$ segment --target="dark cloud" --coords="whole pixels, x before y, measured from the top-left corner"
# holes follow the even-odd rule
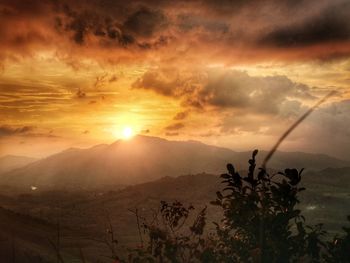
[[[59,136],[54,135],[52,131],[44,132],[46,133],[37,132],[37,128],[33,126],[22,126],[18,127],[16,126],[2,125],[4,126],[0,126],[0,138],[11,136],[15,136],[32,137],[39,137],[54,138],[58,138]]]
[[[116,44],[122,46],[126,46],[135,42],[133,36],[126,34],[122,29],[121,21],[118,20],[111,17],[107,14],[96,12],[99,10],[94,10],[91,8],[82,9],[80,8],[73,9],[75,8],[65,4],[62,7],[62,15],[57,17],[56,18],[56,29],[60,32],[66,31],[67,32],[71,32],[73,39],[76,43],[81,45],[85,43],[87,38],[93,36],[103,41],[109,41],[109,43]]]
[[[0,10],[0,14],[7,16],[20,15],[29,15],[27,16],[36,15],[41,15],[48,11],[52,6],[52,2],[51,1],[43,0],[44,1],[38,0],[3,0],[1,1]]]
[[[343,3],[327,8],[320,13],[312,17],[308,17],[302,21],[299,21],[291,25],[282,27],[278,27],[261,39],[261,43],[279,47],[292,47],[305,46],[330,42],[335,42],[350,41],[350,24],[349,20],[350,14],[350,2],[343,2]]]
[[[176,96],[176,91],[179,86],[180,88],[182,83],[175,79],[170,81],[157,72],[154,72],[151,71],[147,72],[132,85],[133,88],[137,88],[148,89],[153,90],[162,95],[169,96]]]
[[[175,115],[173,119],[176,120],[182,120],[188,117],[189,113],[189,111],[182,111],[184,112],[179,112]]]
[[[33,131],[35,128],[31,126],[27,126],[17,127],[8,126],[4,125],[5,126],[0,126],[0,137],[10,136],[15,135],[21,135],[28,134],[28,133]]]
[[[292,82],[291,80],[284,76],[258,77],[252,77],[242,72],[233,71],[222,73],[209,75],[209,78],[208,82],[198,94],[198,99],[201,104],[207,104],[219,107],[227,107],[250,109],[259,113],[269,113],[278,114],[280,105],[289,97],[308,99],[313,99],[309,87],[302,84]]]
[[[141,130],[141,133],[144,134],[149,134],[150,132],[150,130],[149,129],[148,129]]]
[[[86,93],[84,92],[79,88],[77,92],[76,93],[76,97],[80,99],[81,99],[86,97]]]
[[[308,3],[315,4],[323,4],[323,2],[332,2],[328,0],[325,1],[321,0],[270,0],[266,1],[256,0],[219,0],[215,1],[209,0],[202,0],[198,1],[202,7],[209,9],[212,12],[216,13],[220,15],[226,15],[230,16],[234,15],[243,11],[245,11],[241,9],[254,9],[254,11],[262,11],[257,9],[266,6],[271,6],[275,8],[278,8],[284,11],[289,10],[295,12],[296,10],[303,9]],[[279,10],[275,10],[276,12]]]
[[[166,132],[165,135],[168,136],[177,136],[180,134],[177,132]]]
[[[166,127],[165,130],[172,131],[179,130],[185,127],[186,126],[182,123],[174,123],[176,124],[172,124]]]
[[[171,59],[180,59],[184,56],[190,55],[201,60],[205,58],[218,58],[230,61],[238,57],[240,61],[253,59],[258,60],[275,58],[284,59],[289,58],[296,54],[294,59],[320,57],[335,56],[340,57],[350,53],[349,41],[349,2],[342,0],[297,1],[281,0],[259,1],[255,0],[217,1],[198,0],[188,1],[140,1],[82,0],[72,1],[62,0],[52,1],[48,0],[16,1],[3,0],[0,7],[0,33],[1,37],[0,48],[0,59],[13,54],[29,55],[41,49],[57,49],[61,53],[67,53],[71,56],[88,56],[97,59],[120,61],[120,59],[149,59],[149,53],[164,60]],[[325,45],[313,52],[304,48],[316,45]],[[279,50],[272,50],[271,47],[284,47],[283,53]],[[344,45],[334,46],[333,41]]]
[[[178,25],[181,30],[186,31],[194,30],[198,29],[202,29],[206,30],[210,32],[214,32],[227,33],[229,30],[229,26],[227,22],[218,21],[213,19],[214,20],[209,20],[203,17],[197,16],[192,15],[194,14],[180,14],[178,17]]]
[[[55,29],[59,32],[66,32],[71,33],[73,41],[80,45],[95,41],[102,48],[115,48],[119,47],[124,48],[130,46],[134,48],[146,49],[157,48],[168,43],[171,37],[161,34],[162,31],[167,28],[168,24],[167,18],[161,10],[151,7],[147,7],[146,3],[140,7],[135,7],[131,4],[106,2],[103,6],[99,5],[91,0],[88,5],[82,6],[72,4],[61,4],[61,14],[59,13],[55,19],[56,23]],[[106,6],[110,5],[114,11],[116,6],[121,10],[113,12],[106,10]],[[124,9],[126,14],[119,11]]]
[[[159,10],[152,10],[148,8],[144,7],[131,14],[123,24],[124,28],[134,34],[143,37],[150,37],[154,35],[154,33],[158,32],[161,30],[166,28],[167,24],[167,17]]]
[[[311,88],[303,84],[296,83],[284,76],[253,77],[243,72],[232,70],[211,70],[200,73],[195,70],[190,77],[182,77],[176,72],[172,72],[176,77],[169,76],[167,81],[164,72],[148,72],[142,77],[134,83],[134,88],[139,88],[152,90],[162,95],[168,96],[181,99],[184,105],[201,109],[202,108],[213,107],[225,109],[235,109],[262,114],[279,114],[285,106],[286,102],[292,99],[297,100],[312,100],[316,98],[311,94]],[[201,78],[196,77],[203,74]]]
[[[115,75],[113,75],[109,78],[108,82],[110,83],[118,81],[119,78]]]

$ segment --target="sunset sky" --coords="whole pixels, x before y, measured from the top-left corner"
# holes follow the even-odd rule
[[[121,138],[126,127],[131,128],[134,133],[176,140],[195,140],[236,150],[269,149],[281,134],[304,112],[330,91],[335,90],[336,94],[318,109],[283,143],[281,150],[324,153],[344,159],[350,159],[350,0],[227,0],[163,1],[159,0],[139,1],[105,0],[0,0],[0,156],[11,154],[41,157],[72,147],[87,147],[101,143],[110,143]]]

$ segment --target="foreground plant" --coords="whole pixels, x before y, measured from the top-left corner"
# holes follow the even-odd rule
[[[350,228],[344,228],[346,234],[342,237],[336,237],[330,242],[325,241],[326,231],[323,230],[322,225],[310,226],[306,225],[304,217],[296,206],[299,202],[298,194],[306,188],[299,187],[303,170],[287,169],[283,172],[270,174],[263,167],[256,171],[256,156],[259,151],[255,150],[249,162],[247,176],[243,177],[237,172],[232,164],[227,164],[227,173],[221,175],[224,190],[216,192],[216,200],[210,203],[222,209],[223,215],[221,222],[214,222],[215,231],[205,231],[206,221],[206,208],[202,209],[195,217],[191,223],[187,222],[194,209],[192,206],[186,207],[179,202],[169,203],[162,201],[159,212],[154,215],[150,224],[144,221],[143,228],[147,238],[147,246],[130,251],[128,262],[278,262],[349,262],[350,256]]]
[[[226,186],[222,191],[217,192],[217,200],[211,203],[222,208],[223,212],[223,218],[221,224],[216,223],[216,232],[218,239],[215,255],[218,262],[277,262],[296,261],[307,258],[313,261],[319,261],[321,248],[325,245],[319,238],[324,234],[321,226],[309,227],[304,224],[305,219],[296,207],[299,202],[297,194],[306,189],[299,187],[302,171],[290,169],[271,175],[261,167],[256,174],[256,156],[259,151],[255,150],[250,160],[247,176],[243,177],[237,172],[232,164],[227,165],[228,173],[221,175]]]

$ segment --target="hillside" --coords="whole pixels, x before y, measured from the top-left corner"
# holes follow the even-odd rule
[[[18,168],[23,167],[27,165],[36,161],[38,159],[23,156],[7,155],[6,156],[0,157],[0,174],[2,174]]]
[[[3,196],[0,200],[0,205],[17,212],[16,213],[5,210],[0,210],[0,220],[6,229],[3,233],[10,241],[11,234],[10,229],[14,230],[17,240],[25,245],[23,247],[37,248],[39,242],[39,254],[50,250],[45,236],[55,235],[55,223],[58,217],[64,230],[62,235],[63,249],[66,257],[79,256],[79,246],[83,249],[85,256],[93,262],[102,254],[108,254],[105,244],[95,243],[94,239],[103,239],[108,216],[110,218],[121,249],[125,252],[125,247],[135,247],[139,242],[135,215],[131,211],[138,209],[140,216],[150,219],[157,210],[160,200],[170,201],[178,200],[187,205],[192,204],[198,209],[208,206],[208,228],[213,227],[212,221],[217,221],[221,216],[221,210],[209,204],[215,197],[215,192],[223,187],[218,176],[206,174],[198,174],[175,177],[166,177],[150,182],[129,186],[125,188],[99,192],[91,191],[47,191],[8,197]],[[350,212],[350,197],[349,193],[350,173],[350,168],[333,168],[324,170],[319,173],[307,171],[303,174],[302,185],[308,189],[301,194],[301,208],[309,224],[324,222],[327,228],[333,232],[339,231],[340,226],[347,224],[345,218]],[[17,213],[24,213],[30,216],[25,216]],[[33,220],[37,217],[41,220]],[[329,182],[333,182],[332,187]]]
[[[42,220],[39,220],[23,214],[15,213],[9,210],[0,207],[0,226],[2,230],[0,234],[0,254],[1,262],[5,263],[16,262],[30,263],[33,262],[44,262],[42,263],[54,262],[54,251],[48,240],[55,237],[55,226]]]
[[[229,149],[206,145],[200,142],[190,141],[183,142],[177,141],[170,141],[155,137],[137,136],[131,140],[125,141],[121,140],[109,145],[98,145],[88,149],[70,149],[7,173],[0,176],[0,184],[21,187],[28,190],[32,185],[41,189],[88,189],[135,184],[155,180],[167,176],[173,177],[185,174],[195,174],[204,172],[212,174],[221,174],[228,162],[234,163],[237,168],[241,170],[247,167],[246,163],[251,153],[247,152],[235,152]],[[276,169],[282,169],[286,167],[307,168],[316,170],[331,167],[335,168],[339,167],[350,166],[347,162],[324,155],[301,153],[277,152],[269,166]],[[262,151],[258,156],[258,161],[262,159],[266,153]]]

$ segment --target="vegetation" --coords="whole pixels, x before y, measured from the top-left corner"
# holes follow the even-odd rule
[[[309,182],[302,170],[290,169],[277,173],[256,166],[257,151],[254,151],[250,159],[247,173],[238,172],[232,164],[227,164],[227,172],[221,175],[221,186],[216,176],[198,175],[195,181],[188,180],[193,177],[165,179],[125,190],[96,196],[82,192],[67,193],[51,192],[44,194],[20,196],[14,204],[19,200],[30,202],[18,207],[19,214],[6,209],[0,209],[1,222],[8,237],[5,243],[1,243],[5,262],[98,262],[102,263],[143,262],[194,262],[349,262],[350,254],[350,228],[343,227],[344,232],[335,236],[325,231],[322,225],[309,225],[298,204],[300,199],[308,205],[308,199],[301,198],[300,192],[306,190],[300,186],[302,180]],[[348,190],[347,177],[331,178],[332,169],[324,175],[320,172],[311,173],[312,181],[307,184],[311,194],[314,185],[327,185],[327,192],[333,183],[345,187],[331,190],[343,192]],[[320,200],[331,203],[321,213],[329,213],[345,206],[348,202],[340,203],[346,199]],[[178,197],[182,201],[162,202],[157,210],[151,209],[157,206],[157,200],[173,200]],[[136,205],[149,196],[153,197],[144,205]],[[329,210],[335,201],[341,205],[334,210]],[[21,214],[31,207],[35,208],[33,213]],[[207,203],[215,198],[208,207],[201,207],[201,203]],[[13,230],[5,228],[13,222],[18,222],[13,224]],[[47,215],[40,216],[48,205]],[[304,215],[315,215],[306,209]],[[191,205],[185,205],[188,201],[195,204],[196,208]],[[340,219],[339,214],[335,213],[332,217]],[[126,212],[132,206],[132,214]],[[135,228],[130,222],[135,219]],[[349,173],[345,169],[344,176]],[[120,215],[125,209],[126,214]],[[329,181],[324,181],[325,175]],[[161,194],[156,193],[161,188]],[[222,190],[215,193],[222,186]]]
[[[194,206],[187,207],[177,201],[170,203],[162,201],[160,207],[151,220],[138,217],[138,221],[143,220],[142,226],[145,237],[141,237],[142,242],[141,247],[130,251],[128,259],[121,262],[275,262],[349,262],[350,256],[350,228],[344,228],[345,234],[341,236],[336,236],[327,242],[327,233],[321,225],[309,226],[301,212],[296,206],[299,202],[297,194],[306,189],[299,187],[302,176],[302,170],[290,169],[271,175],[266,169],[260,168],[257,172],[255,157],[259,151],[255,150],[250,160],[247,176],[243,177],[237,172],[232,164],[227,164],[227,173],[221,175],[224,189],[216,193],[216,200],[211,203],[221,208],[223,214],[221,222],[214,222],[215,230],[206,230],[206,206],[193,218]],[[187,223],[191,217],[192,224]],[[142,245],[145,239],[146,244]]]

